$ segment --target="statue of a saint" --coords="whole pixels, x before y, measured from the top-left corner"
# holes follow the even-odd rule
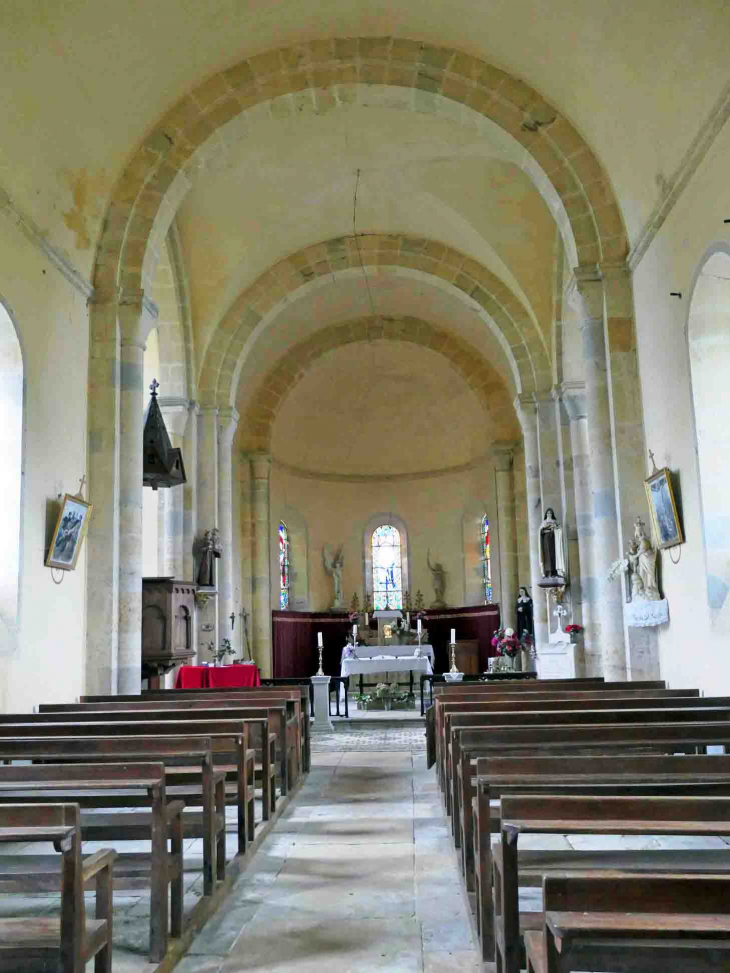
[[[220,534],[217,528],[205,531],[204,537],[201,543],[197,585],[205,587],[216,587],[216,577],[215,560],[222,557],[222,545],[220,539]]]
[[[518,598],[516,604],[516,635],[521,642],[524,635],[530,635],[534,640],[533,601],[528,592],[526,587],[520,585]]]
[[[342,573],[344,562],[343,546],[341,545],[334,552],[329,545],[325,545],[323,549],[323,559],[325,570],[333,579],[334,589],[334,600],[331,606],[332,610],[339,610],[344,608],[344,602],[342,596]]]
[[[628,571],[630,572],[631,590],[631,600],[634,601],[644,598],[644,589],[643,584],[639,570],[639,545],[635,538],[631,540],[626,555],[626,560],[628,563]]]
[[[427,553],[427,564],[432,576],[432,583],[434,590],[434,600],[431,605],[432,608],[443,608],[447,607],[444,599],[446,587],[446,575],[447,573],[441,562],[436,561],[433,565],[430,560],[430,549]]]
[[[636,519],[635,526],[634,542],[637,546],[636,564],[643,589],[643,593],[638,597],[650,601],[660,601],[660,597],[656,575],[656,564],[657,552],[653,549],[644,529],[644,524],[640,517]]]
[[[563,548],[562,529],[555,516],[553,508],[547,508],[544,519],[539,530],[540,565],[543,579],[555,581],[560,580],[563,584],[565,577],[565,561]]]

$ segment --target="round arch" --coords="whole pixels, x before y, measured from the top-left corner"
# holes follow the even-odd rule
[[[352,343],[373,340],[403,341],[428,347],[445,357],[461,375],[480,401],[491,420],[500,427],[500,436],[517,435],[518,426],[511,399],[495,371],[470,344],[417,318],[364,317],[322,329],[305,341],[288,350],[263,378],[239,425],[242,449],[252,452],[269,452],[273,427],[280,408],[292,390],[321,356],[334,349]]]
[[[114,298],[119,288],[138,290],[143,286],[143,264],[157,214],[162,206],[176,208],[171,188],[193,154],[221,128],[246,109],[284,96],[310,94],[325,109],[338,85],[358,83],[411,89],[424,99],[438,94],[491,120],[519,142],[540,167],[563,203],[575,245],[579,265],[626,258],[628,247],[622,217],[608,179],[598,159],[570,122],[529,85],[481,60],[454,49],[431,46],[415,40],[387,37],[383,38],[333,38],[253,56],[224,71],[216,73],[183,97],[162,119],[137,150],[118,181],[107,212],[94,273],[97,297]]]
[[[482,315],[486,325],[492,329],[503,350],[514,378],[513,395],[549,387],[551,375],[550,361],[542,336],[523,304],[496,275],[463,254],[438,242],[404,235],[371,234],[363,236],[339,238],[311,246],[282,260],[259,278],[239,297],[218,326],[206,350],[198,383],[201,402],[211,405],[226,406],[235,404],[237,380],[247,344],[256,330],[264,325],[281,305],[291,300],[298,290],[349,273],[363,274],[363,266],[368,274],[401,273],[428,280],[450,290]]]

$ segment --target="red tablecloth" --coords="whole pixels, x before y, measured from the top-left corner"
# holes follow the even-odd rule
[[[258,668],[254,665],[244,665],[240,664],[221,667],[191,666],[181,666],[177,674],[175,685],[175,689],[199,689],[229,687],[234,688],[256,687],[260,685],[260,677]]]

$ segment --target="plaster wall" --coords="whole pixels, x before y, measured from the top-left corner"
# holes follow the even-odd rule
[[[78,492],[80,478],[86,469],[86,430],[88,358],[88,317],[85,298],[10,223],[0,218],[0,297],[15,323],[23,355],[25,400],[21,526],[19,624],[17,644],[0,657],[0,711],[29,711],[40,702],[68,702],[84,691],[84,677],[86,544],[82,549],[75,572],[54,572],[63,582],[54,585],[51,570],[43,565],[59,510],[58,495]]]
[[[303,565],[296,562],[306,548],[307,593],[300,589],[295,578],[294,610],[327,610],[333,599],[333,584],[323,567],[322,551],[324,544],[344,546],[343,595],[348,607],[355,591],[362,606],[364,597],[363,534],[368,520],[381,512],[386,523],[389,513],[397,515],[407,525],[411,598],[421,589],[427,607],[435,597],[426,561],[429,548],[432,561],[440,559],[448,573],[446,601],[451,606],[480,603],[474,581],[479,543],[479,524],[475,511],[487,512],[494,530],[496,525],[492,469],[487,463],[466,472],[412,479],[387,480],[372,478],[361,481],[326,479],[297,475],[274,463],[271,474],[271,531],[272,605],[278,605],[278,524],[283,517],[292,533],[292,573],[300,577]],[[492,575],[495,587],[495,602],[499,597],[499,563],[495,545],[492,552]],[[465,526],[470,520],[474,522],[473,538],[467,536]],[[296,535],[306,530],[306,547]],[[294,521],[291,515],[294,509],[299,517]]]
[[[678,480],[686,544],[671,551],[678,564],[673,564],[667,551],[661,554],[661,586],[669,602],[670,622],[659,629],[661,675],[671,686],[697,685],[707,693],[730,692],[730,666],[727,637],[713,625],[707,595],[706,560],[691,389],[687,329],[694,281],[703,263],[712,251],[723,248],[730,253],[730,227],[722,222],[730,216],[730,185],[727,180],[727,161],[730,150],[730,130],[726,124],[636,270],[634,280],[639,361],[647,448],[654,450],[657,467],[669,466]],[[670,292],[681,292],[681,299],[670,296]],[[726,423],[726,415],[718,415],[718,421]]]

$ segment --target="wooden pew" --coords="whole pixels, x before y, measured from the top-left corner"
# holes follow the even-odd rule
[[[730,878],[725,875],[696,876],[677,873],[670,875],[601,875],[588,872],[546,877],[543,886],[546,920],[543,930],[525,933],[528,973],[568,973],[589,968],[595,972],[620,970],[633,973],[654,969],[667,973],[696,973],[730,969]]]
[[[31,761],[49,763],[110,763],[150,761],[165,764],[167,796],[203,807],[201,813],[189,813],[187,808],[183,815],[184,838],[203,838],[204,895],[213,895],[217,881],[225,878],[225,770],[213,768],[213,743],[211,738],[184,737],[179,739],[167,737],[83,737],[63,736],[38,739],[0,739],[0,761]],[[244,829],[253,827],[253,769],[250,763],[242,797],[239,793],[239,814],[244,813]],[[239,838],[239,852],[243,850]],[[245,805],[241,813],[241,801]]]
[[[118,856],[114,879],[116,887],[127,888],[149,887],[151,892],[150,907],[150,961],[162,962],[168,947],[168,888],[170,908],[170,934],[179,938],[183,929],[183,844],[182,815],[184,801],[167,801],[164,765],[157,763],[125,764],[79,764],[16,766],[0,766],[0,804],[34,804],[42,797],[55,792],[83,808],[114,807],[122,810],[114,814],[92,815],[81,811],[81,831],[83,840],[151,840],[151,855],[127,854]],[[34,873],[35,886],[39,888],[45,877],[50,891],[57,887],[58,875],[42,862],[40,873]],[[144,814],[128,813],[125,809],[141,800],[139,795],[144,795],[149,812]],[[24,872],[32,867],[31,861],[24,855],[20,865]],[[171,847],[168,853],[168,837]]]
[[[295,689],[286,693],[263,695],[256,690],[244,689],[226,690],[161,690],[135,695],[115,696],[91,702],[41,705],[38,710],[42,713],[96,712],[113,712],[117,710],[139,709],[144,703],[148,708],[213,709],[219,707],[263,708],[272,711],[281,706],[287,707],[285,720],[271,716],[272,731],[276,733],[278,741],[287,740],[286,751],[280,747],[282,794],[287,795],[291,783],[298,779],[304,762],[299,692]]]
[[[615,796],[730,796],[730,756],[687,756],[621,755],[620,761],[614,756],[576,756],[562,754],[556,757],[510,757],[496,756],[478,759],[477,795],[474,799],[473,858],[475,865],[476,921],[485,960],[493,959],[493,934],[491,836],[500,829],[501,813],[498,799],[510,795],[550,794],[571,796],[605,794]],[[715,867],[724,853],[705,852],[681,854],[680,858],[691,858],[691,867]],[[580,859],[581,864],[593,866],[597,863],[615,865],[624,859],[609,852],[593,852]],[[652,859],[653,867],[673,870],[678,864],[674,851]],[[546,863],[553,858],[559,867],[564,858],[563,853],[540,853],[539,862]],[[464,878],[471,891],[468,872]]]
[[[71,804],[0,805],[0,842],[52,842],[61,855],[62,895],[60,920],[44,917],[0,918],[0,971],[25,971],[58,969],[62,973],[85,973],[87,963],[95,957],[95,973],[112,973],[112,957],[113,865],[116,853],[109,849],[101,850],[82,861],[79,806]],[[21,875],[7,880],[2,877],[2,856],[0,856],[0,893],[26,891],[28,886]],[[96,918],[90,921],[85,915],[84,886],[93,881],[96,887]]]
[[[467,729],[460,731],[461,758],[463,762],[482,757],[570,755],[624,755],[690,753],[709,745],[724,745],[730,738],[730,723],[719,722],[715,723],[701,723],[618,725],[602,724],[578,726],[530,727],[493,727],[488,731],[487,742],[483,731]],[[482,941],[483,953],[488,958],[492,958],[494,951],[493,931],[490,922],[482,924],[483,931]],[[488,883],[481,891],[482,915],[492,915],[491,887]],[[482,842],[483,832],[480,836],[482,857],[491,855],[488,842]],[[486,865],[487,872],[491,871],[491,865]]]
[[[161,722],[177,721],[182,724],[188,722],[203,729],[192,729],[183,735],[215,736],[226,729],[216,730],[210,723],[228,720],[229,737],[237,727],[235,735],[238,739],[230,749],[233,759],[227,769],[231,775],[237,772],[245,773],[246,753],[249,748],[249,729],[253,729],[259,736],[263,778],[270,786],[264,786],[264,813],[267,820],[274,808],[276,799],[274,773],[276,765],[270,754],[277,741],[276,734],[270,732],[268,725],[275,720],[276,725],[285,724],[286,711],[284,706],[263,707],[244,707],[202,709],[195,707],[150,707],[139,704],[131,704],[131,708],[96,711],[82,711],[30,714],[0,714],[0,736],[13,735],[3,731],[6,726],[80,725],[89,724],[103,725],[143,723],[155,725],[151,731],[169,735],[171,731],[155,726]],[[110,735],[103,729],[89,735]],[[62,731],[52,730],[44,735],[59,735]],[[286,761],[282,760],[282,773]]]
[[[497,965],[506,973],[519,973],[521,966],[520,918],[518,897],[519,881],[518,841],[522,834],[655,835],[678,835],[730,837],[730,798],[692,797],[581,797],[542,796],[509,796],[502,799],[501,845],[494,857],[494,879],[499,895],[495,916],[495,939],[501,962]],[[652,851],[644,851],[627,855],[651,873]],[[565,851],[562,872],[570,869],[571,851]],[[542,912],[538,916],[538,926],[542,925],[544,918]],[[630,867],[621,865],[623,871]]]

